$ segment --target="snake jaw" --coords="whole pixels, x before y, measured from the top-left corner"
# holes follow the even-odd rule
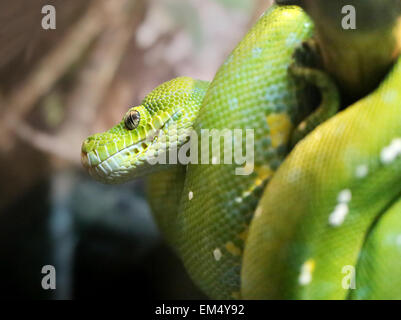
[[[160,135],[162,128],[148,132],[145,138],[116,151],[101,160],[99,155],[99,151],[96,149],[89,151],[85,144],[91,143],[87,139],[83,144],[81,154],[81,162],[84,167],[94,179],[104,183],[112,184],[125,182],[139,176],[143,175],[143,171],[139,168],[145,165],[148,157],[148,151],[154,146]]]
[[[110,184],[122,183],[149,173],[158,170],[157,166],[152,166],[148,162],[149,158],[162,151],[167,152],[166,148],[161,148],[157,143],[160,137],[165,134],[164,129],[168,129],[168,125],[172,119],[176,116],[176,112],[172,115],[164,114],[163,119],[157,117],[160,121],[156,123],[147,122],[141,127],[132,131],[124,129],[123,123],[119,124],[112,129],[102,134],[97,134],[88,138],[83,142],[81,150],[81,162],[83,166],[95,180],[103,183]],[[124,135],[114,134],[109,135],[113,130],[117,132],[123,130]],[[106,144],[102,140],[111,141]]]

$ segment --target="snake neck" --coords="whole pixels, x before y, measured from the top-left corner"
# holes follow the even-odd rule
[[[196,80],[186,77],[180,77],[167,82],[159,86],[146,96],[141,105],[130,108],[124,116],[122,121],[108,131],[88,137],[82,144],[81,160],[83,165],[93,178],[101,182],[111,184],[126,182],[135,178],[167,169],[178,163],[174,157],[182,146],[186,144],[192,131],[194,121],[197,116],[209,83],[204,81]]]

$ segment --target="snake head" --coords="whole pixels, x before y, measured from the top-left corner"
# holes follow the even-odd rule
[[[130,108],[119,123],[104,133],[98,133],[89,137],[83,142],[81,150],[81,161],[84,167],[92,177],[101,182],[108,183],[122,183],[136,177],[160,170],[164,167],[159,164],[155,164],[149,161],[162,152],[167,153],[171,147],[184,142],[187,137],[179,136],[182,132],[191,128],[209,84],[204,81],[195,80],[187,77],[180,77],[162,84],[147,95],[140,105]],[[171,130],[174,124],[177,130]],[[175,145],[171,141],[178,141]]]

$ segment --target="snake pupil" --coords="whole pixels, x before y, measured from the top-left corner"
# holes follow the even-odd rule
[[[139,124],[140,120],[140,113],[136,110],[131,110],[133,111],[129,111],[125,118],[124,123],[126,127],[128,130],[132,130],[136,128]]]

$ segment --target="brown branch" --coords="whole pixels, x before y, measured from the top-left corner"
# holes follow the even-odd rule
[[[8,136],[7,139],[11,138],[7,132],[8,130],[17,131],[22,118],[28,113],[35,104],[54,84],[66,71],[73,62],[77,60],[92,41],[104,28],[107,23],[116,18],[126,4],[125,0],[116,0],[112,1],[102,0],[98,0],[92,2],[86,13],[73,25],[71,29],[55,48],[49,54],[45,56],[19,86],[17,86],[5,100],[1,106],[2,111],[0,131],[2,136]]]
[[[80,163],[80,156],[79,151],[82,140],[90,131],[90,124],[103,97],[113,79],[123,55],[135,28],[143,18],[144,6],[144,2],[136,0],[119,0],[119,13],[117,9],[114,19],[109,19],[108,23],[106,27],[92,49],[87,62],[80,72],[76,84],[67,101],[66,109],[68,110],[68,115],[58,134],[51,136],[46,133],[40,132],[21,122],[15,132],[19,137],[34,146],[38,149],[56,156],[63,159],[76,163]],[[134,6],[129,6],[132,1],[136,1]],[[135,10],[135,16],[130,15]],[[115,5],[118,1],[113,2]]]
[[[15,118],[20,118],[27,113],[37,100],[63,75],[66,70],[80,55],[90,42],[101,30],[104,24],[100,23],[101,12],[100,10],[101,6],[96,5],[94,1],[86,13],[72,28],[58,45],[46,56],[40,61],[35,69],[25,79],[10,95],[7,100],[6,116],[5,120],[9,120],[11,116]]]

